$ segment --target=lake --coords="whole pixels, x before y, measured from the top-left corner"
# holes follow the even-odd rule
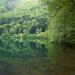
[[[39,39],[33,40],[26,40],[22,42],[18,41],[14,41],[9,39],[7,40],[0,39],[0,75],[75,75],[75,48],[67,47],[65,47],[59,44],[55,43],[50,43],[49,40],[37,40]]]

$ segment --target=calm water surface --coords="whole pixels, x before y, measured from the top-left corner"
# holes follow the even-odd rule
[[[10,40],[0,40],[0,75],[75,75],[75,49],[73,48],[68,48],[67,46],[67,48],[57,44],[53,43],[48,43],[50,42],[46,40],[40,41],[42,40],[30,41],[26,41],[22,42],[16,41],[17,42]]]

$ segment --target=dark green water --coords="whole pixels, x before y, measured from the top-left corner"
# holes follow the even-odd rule
[[[29,41],[27,40],[23,42],[15,41],[17,42],[10,40],[0,40],[0,75],[75,75],[75,49],[73,48],[68,47],[64,47],[60,45],[53,43],[49,43],[49,41],[45,40],[39,40]]]

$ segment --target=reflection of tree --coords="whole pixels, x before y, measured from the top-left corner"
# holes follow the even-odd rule
[[[17,69],[19,65],[19,68],[26,69],[24,70],[19,70],[22,71],[22,72],[25,71],[27,68],[28,70],[27,73],[29,70],[29,73],[33,73],[31,71],[32,71],[33,71],[35,68],[37,73],[38,70],[37,69],[40,69],[39,72],[42,71],[41,75],[43,72],[45,75],[50,74],[65,75],[71,75],[71,73],[74,73],[75,65],[74,67],[75,63],[75,52],[73,48],[72,49],[70,48],[65,48],[62,46],[56,43],[49,43],[49,40],[45,40],[45,43],[44,40],[40,41],[35,42],[37,41],[32,42],[34,41],[32,41],[28,42],[30,41],[25,41],[21,43],[22,42],[7,41],[3,40],[1,41],[0,39],[0,56],[3,56],[5,61],[9,62],[10,63],[11,63],[16,66],[16,70],[17,70],[19,69]],[[30,70],[28,69],[30,69],[32,70],[30,71]],[[8,45],[9,42],[9,47]],[[6,43],[6,47],[5,45]],[[1,60],[3,60],[2,58]],[[16,63],[17,61],[17,65]],[[46,44],[43,44],[44,43]],[[2,49],[3,48],[5,49]],[[18,59],[20,60],[17,60]],[[13,61],[15,62],[12,62]],[[9,70],[9,67],[8,68]]]
[[[46,57],[47,55],[47,49],[46,49],[44,44],[42,44],[34,42],[24,41],[26,42],[19,42],[17,41],[15,42],[11,40],[7,41],[8,40],[2,40],[2,43],[1,48],[3,48],[3,52],[5,53],[6,52],[9,56],[11,53],[11,56],[15,54],[15,56],[21,57],[19,56],[24,57],[26,56],[24,55],[29,56],[31,56],[44,57],[42,56]],[[12,43],[11,44],[11,42],[12,42]]]
[[[40,57],[47,56],[47,49],[46,49],[44,44],[42,44],[34,42],[30,42],[31,46],[30,44],[32,50],[34,50],[34,52],[35,56]]]
[[[48,43],[48,42],[46,43],[46,47],[48,49],[48,57],[50,61],[50,63],[48,63],[48,71],[50,72],[52,70],[53,72],[56,72],[54,74],[56,74],[56,75],[71,75],[72,73],[74,73],[75,66],[74,66],[75,65],[75,60],[74,59],[75,58],[74,53],[75,53],[75,51],[72,50],[75,50],[74,48],[68,48],[68,47],[65,47],[61,45],[56,43]],[[50,64],[51,63],[51,64]]]

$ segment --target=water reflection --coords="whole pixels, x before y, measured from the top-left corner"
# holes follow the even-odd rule
[[[19,57],[23,58],[30,57],[32,56],[33,57],[46,57],[48,52],[46,48],[45,49],[45,44],[41,44],[36,42],[28,41],[21,42],[17,41],[15,42],[11,40],[7,41],[8,40],[0,40],[0,48],[1,46],[0,51],[0,55],[5,56],[7,56],[16,57],[14,58]]]
[[[0,38],[0,75],[75,75],[75,49],[73,48],[67,48],[55,43],[49,43],[49,41],[47,40],[36,40],[32,41],[28,40],[22,42],[10,40],[11,39],[7,40],[1,40]]]
[[[46,57],[48,54],[48,52],[45,46],[45,44],[36,43],[34,42],[30,42],[30,46],[33,51],[34,54],[36,54],[36,57],[44,57],[42,56]]]

